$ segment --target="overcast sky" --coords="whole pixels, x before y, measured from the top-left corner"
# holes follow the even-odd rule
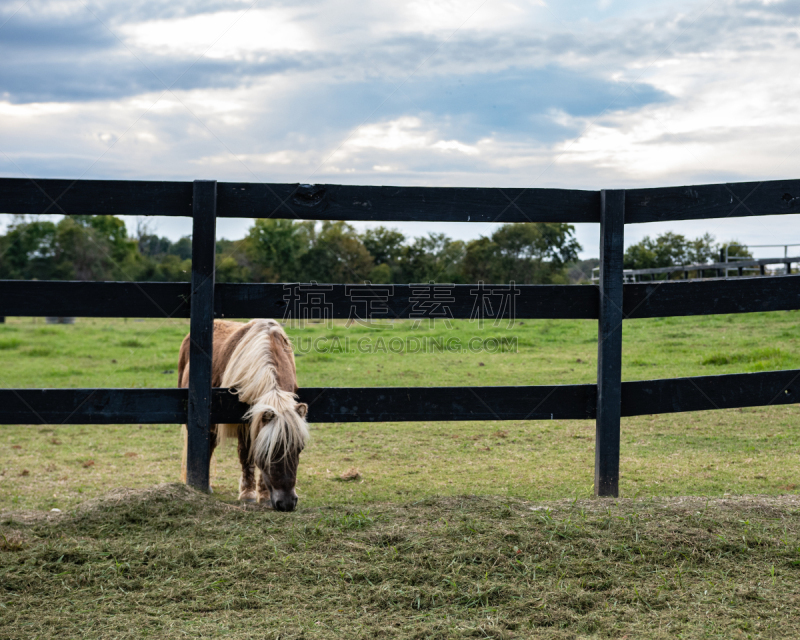
[[[681,2],[609,0],[484,0],[396,2],[311,0],[298,2],[170,1],[0,1],[0,176],[103,178],[457,186],[609,188],[800,178],[800,0]],[[800,241],[800,216],[626,226],[626,244],[666,230],[765,244]],[[492,232],[489,224],[392,224],[412,236],[436,229],[463,240]],[[190,220],[155,218],[153,230],[174,239],[191,231]],[[598,255],[597,224],[578,228],[584,258]],[[219,236],[240,238],[252,222],[244,220],[220,220]]]

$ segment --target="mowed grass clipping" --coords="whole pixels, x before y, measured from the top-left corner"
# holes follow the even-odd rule
[[[288,514],[229,504],[173,483],[137,492],[118,491],[64,514],[18,513],[0,518],[0,637],[140,638],[145,637],[294,638],[556,638],[601,637],[693,638],[798,637],[800,632],[800,515],[796,498],[582,500],[542,503],[493,497],[457,496],[404,504],[376,503],[366,508],[315,507]]]

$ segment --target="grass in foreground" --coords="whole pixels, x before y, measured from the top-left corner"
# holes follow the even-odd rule
[[[369,507],[306,508],[289,515],[225,503],[175,484],[137,492],[118,491],[66,514],[6,513],[0,519],[0,638],[60,637],[119,638],[198,636],[240,638],[429,638],[720,637],[798,637],[800,633],[800,504],[793,498],[684,499],[564,501],[544,504],[503,498],[450,497],[405,504],[374,504]]]

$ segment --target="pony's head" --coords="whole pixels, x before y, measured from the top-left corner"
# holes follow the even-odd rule
[[[272,402],[270,406],[258,405],[252,406],[250,411],[252,444],[251,449],[255,465],[260,469],[263,482],[270,491],[271,506],[278,511],[293,511],[297,504],[298,498],[295,488],[300,454],[305,446],[309,436],[306,418],[308,407],[305,403],[299,403],[289,394],[279,392],[284,402]]]

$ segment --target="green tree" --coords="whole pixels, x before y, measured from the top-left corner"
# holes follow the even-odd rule
[[[369,280],[374,283],[390,283],[402,281],[402,268],[400,263],[404,252],[406,240],[405,236],[397,230],[381,226],[374,229],[370,229],[361,234],[360,238],[365,247],[372,257],[376,265],[370,273]]]
[[[400,282],[407,283],[422,283],[431,281],[461,283],[460,267],[465,255],[465,244],[461,241],[456,241],[441,233],[429,233],[428,236],[418,237],[410,244],[404,246],[399,261]]]
[[[374,229],[369,229],[362,234],[360,238],[365,247],[373,257],[376,265],[383,264],[396,264],[402,254],[406,238],[400,231],[381,226]]]
[[[384,263],[375,266],[370,272],[368,279],[370,283],[379,284],[389,284],[395,282],[395,278],[392,270],[388,264]]]
[[[245,265],[241,263],[232,255],[222,255],[218,257],[216,264],[216,281],[221,282],[248,282],[252,280],[250,269]]]
[[[701,264],[718,261],[718,249],[714,242],[714,236],[708,233],[695,239],[687,241],[686,258],[689,264]]]
[[[30,220],[18,215],[13,220],[3,240],[3,256],[0,265],[0,277],[8,279],[50,279],[62,277],[55,262],[56,250],[56,225],[49,221]]]
[[[735,240],[730,243],[715,244],[713,236],[707,233],[694,239],[688,239],[683,235],[670,232],[666,232],[654,238],[647,236],[637,243],[628,247],[624,255],[624,269],[646,269],[695,264],[707,264],[719,261],[720,251],[728,244],[737,244]],[[753,257],[746,246],[730,247],[729,256],[746,257]],[[669,277],[676,278],[681,277],[681,273],[674,273]]]
[[[121,219],[114,216],[106,215],[93,216],[85,215],[68,216],[77,224],[94,230],[93,238],[102,241],[103,249],[109,249],[109,258],[120,268],[139,253],[136,241],[128,236],[125,224]]]
[[[333,222],[324,221],[319,232],[313,235],[311,248],[303,257],[303,272],[307,281],[342,283],[356,283],[368,280],[374,266],[374,260],[351,225],[341,221]]]
[[[113,248],[109,239],[105,235],[83,221],[66,216],[56,224],[56,248],[54,260],[64,279],[91,280],[110,280],[115,268],[113,257]]]
[[[289,282],[302,280],[308,253],[315,236],[314,222],[299,222],[283,219],[258,219],[250,229],[244,243],[244,249],[253,267],[253,274],[259,281],[274,282]]]
[[[733,257],[742,259],[747,258],[752,259],[753,257],[752,253],[746,245],[741,245],[736,238],[726,243],[722,243],[719,247],[720,252],[724,257],[724,251],[727,247],[727,254],[729,258]]]
[[[502,283],[505,275],[500,267],[498,258],[499,248],[490,238],[481,237],[467,243],[464,258],[461,266],[461,270],[464,280],[471,283],[483,282],[488,283]]]
[[[160,237],[156,235],[148,234],[144,234],[138,238],[138,247],[139,251],[143,256],[150,257],[158,257],[169,254],[173,244],[167,237]]]
[[[191,259],[192,253],[192,247],[191,236],[184,236],[174,243],[172,243],[167,252],[168,254],[177,256],[181,260],[186,260]]]
[[[687,239],[682,235],[668,232],[653,239],[649,236],[645,236],[639,243],[629,246],[624,255],[623,264],[625,269],[642,269],[659,268],[684,264],[688,262],[687,247]]]
[[[522,284],[543,283],[564,283],[568,281],[565,265],[576,260],[581,247],[574,237],[574,226],[561,223],[512,223],[503,225],[494,232],[490,238],[483,237],[468,244],[462,267],[463,278],[470,283],[479,281],[501,283],[512,281]]]

